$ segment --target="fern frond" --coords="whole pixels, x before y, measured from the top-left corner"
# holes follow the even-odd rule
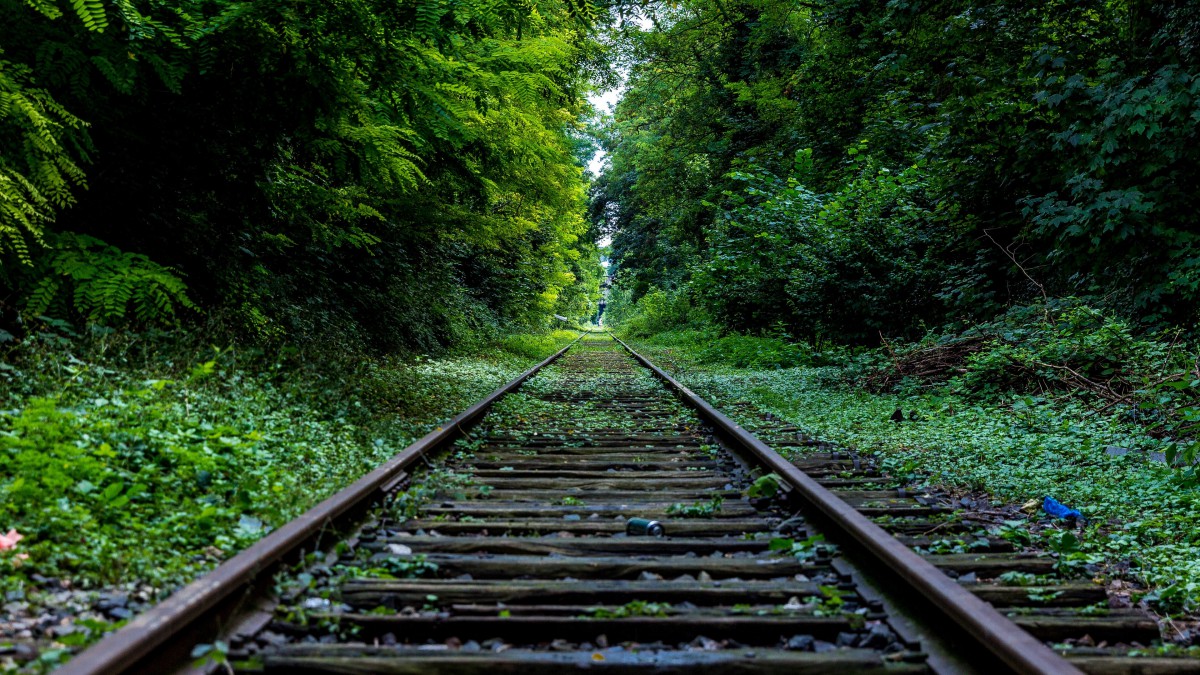
[[[59,281],[53,277],[43,277],[27,297],[25,307],[26,314],[33,316],[45,315],[57,297],[60,286]]]
[[[71,0],[71,4],[80,20],[89,31],[102,32],[108,25],[105,9],[102,0]]]
[[[132,93],[134,86],[135,70],[124,63],[120,68],[103,55],[94,55],[90,60],[96,68],[115,89],[124,94]]]
[[[90,322],[112,323],[127,321],[131,318],[145,325],[167,325],[177,321],[177,307],[195,310],[196,306],[186,293],[186,286],[176,271],[155,263],[144,255],[126,252],[90,236],[62,232],[49,240],[50,248],[38,261],[33,271],[26,276],[35,280],[23,299],[24,313],[30,316],[41,315],[55,307],[64,307]]]
[[[53,0],[26,0],[26,4],[31,8],[49,19],[57,19],[62,16],[62,12]]]
[[[414,33],[420,38],[426,39],[436,37],[441,20],[447,11],[442,0],[418,0],[415,15]]]

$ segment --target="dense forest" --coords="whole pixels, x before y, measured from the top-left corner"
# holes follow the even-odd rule
[[[689,0],[646,9],[651,30],[629,27],[619,35],[631,61],[628,90],[603,136],[612,163],[592,194],[591,215],[598,228],[612,234],[624,289],[613,309],[651,294],[682,316],[696,308],[730,330],[783,333],[815,341],[876,345],[882,337],[917,337],[926,327],[990,319],[1013,305],[1065,296],[1078,297],[1146,327],[1195,326],[1200,297],[1200,249],[1195,222],[1200,177],[1196,143],[1200,115],[1200,5],[1190,1],[980,2],[792,2]]]
[[[11,334],[42,316],[132,328],[194,324],[206,317],[243,339],[431,350],[514,325],[542,326],[551,312],[582,317],[594,301],[600,268],[583,210],[586,186],[581,167],[591,145],[583,133],[588,83],[597,78],[602,52],[591,33],[595,9],[570,2],[379,2],[309,3],[202,0],[191,2],[4,1],[0,51],[0,311]]]
[[[1017,302],[1078,296],[1151,328],[1194,325],[1200,292],[1200,257],[1195,230],[1200,12],[1193,2],[822,2],[692,2],[601,7],[583,3],[341,3],[317,6],[209,0],[182,3],[12,2],[0,38],[2,316],[9,329],[40,316],[145,327],[212,317],[252,340],[311,340],[314,333],[383,348],[432,348],[513,323],[537,325],[550,313],[587,317],[598,294],[597,234],[611,234],[622,281],[613,309],[657,291],[701,311],[725,328],[844,343],[877,343],[881,336],[915,337],[924,327],[993,317]],[[623,100],[611,118],[591,127],[609,156],[585,217],[588,92],[613,85],[627,73]]]

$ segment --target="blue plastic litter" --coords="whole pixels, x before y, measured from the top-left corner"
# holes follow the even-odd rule
[[[1081,521],[1085,520],[1080,511],[1071,508],[1063,504],[1049,496],[1045,496],[1042,508],[1050,516],[1063,519],[1069,519],[1073,518]]]

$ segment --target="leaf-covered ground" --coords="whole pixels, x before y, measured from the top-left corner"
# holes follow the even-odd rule
[[[374,467],[450,417],[565,344],[577,333],[560,332],[543,336],[513,336],[479,354],[432,359],[325,357],[256,354],[197,347],[186,349],[168,339],[99,337],[75,340],[47,334],[11,348],[0,366],[0,533],[16,532],[0,550],[0,589],[7,601],[0,623],[0,671],[36,654],[13,647],[37,639],[37,659],[47,667],[66,655],[45,646],[78,646],[227,558]]]
[[[687,385],[719,407],[747,400],[823,439],[878,454],[884,467],[897,477],[914,476],[927,483],[987,492],[1000,501],[1022,503],[1049,495],[1082,511],[1090,523],[1083,533],[1083,551],[1104,559],[1106,573],[1130,577],[1147,585],[1164,610],[1200,607],[1200,527],[1194,517],[1200,507],[1200,492],[1183,486],[1172,469],[1148,456],[1163,449],[1161,442],[1149,436],[1144,429],[1110,415],[1096,414],[1076,398],[1031,403],[1027,397],[997,397],[991,402],[970,401],[954,395],[876,395],[841,383],[841,374],[836,367],[799,367],[776,369],[739,368],[698,362],[695,350],[645,339],[634,346],[669,369]],[[890,419],[897,407],[915,418],[896,423]],[[1110,445],[1130,450],[1126,455],[1112,456],[1105,452]],[[738,419],[752,429],[755,419]]]

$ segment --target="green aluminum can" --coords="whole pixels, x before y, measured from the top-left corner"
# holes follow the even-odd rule
[[[653,536],[660,537],[665,535],[665,530],[662,524],[658,521],[642,518],[630,518],[627,522],[626,533],[631,536]]]

